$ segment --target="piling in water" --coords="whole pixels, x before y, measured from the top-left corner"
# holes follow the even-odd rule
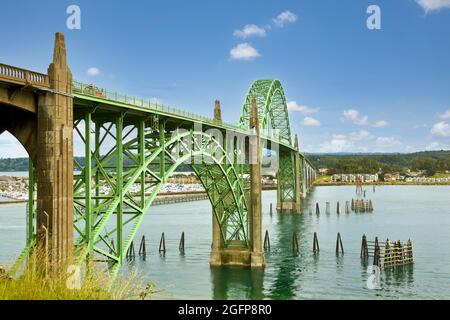
[[[340,234],[340,233],[337,234],[336,249],[336,254],[338,257],[341,253],[342,255],[344,254],[344,250],[342,240]]]
[[[273,214],[273,205],[274,204],[270,203],[270,213],[271,217]]]
[[[369,257],[369,253],[367,240],[366,235],[363,235],[362,237],[361,252],[360,256],[364,261],[368,259]]]
[[[128,249],[126,254],[126,258],[132,260],[132,259],[134,260],[135,259],[135,255],[134,242],[132,241],[129,248]]]
[[[268,251],[270,251],[270,239],[268,230],[266,230],[264,240],[264,249]]]
[[[185,234],[183,231],[182,233],[179,245],[179,249],[180,253],[184,253],[185,251]]]
[[[161,238],[159,248],[159,252],[161,253],[165,253],[166,251],[165,235],[163,231]]]
[[[355,211],[355,202],[353,198],[351,201],[351,210],[354,211]]]
[[[316,215],[319,215],[320,214],[320,210],[319,205],[320,204],[316,203]]]
[[[293,252],[298,252],[299,250],[299,246],[298,237],[296,232],[294,232],[293,235],[292,242],[292,246]]]
[[[146,256],[146,250],[145,235],[144,235],[141,240],[140,246],[139,249],[139,256]]]
[[[375,239],[375,242],[374,254],[373,261],[373,265],[378,266],[382,265],[381,264],[380,259],[380,248],[378,238],[377,236]]]
[[[330,209],[330,202],[326,202],[326,214],[330,214],[331,210]]]
[[[346,214],[349,214],[350,212],[350,203],[351,202],[347,201],[346,202],[345,210]]]
[[[340,214],[340,205],[339,201],[337,202],[336,213],[339,214]]]
[[[313,243],[313,253],[318,253],[320,251],[318,239],[317,234],[318,233],[314,232]]]

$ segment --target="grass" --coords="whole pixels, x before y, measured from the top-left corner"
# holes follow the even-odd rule
[[[44,260],[37,258],[37,254],[29,258],[28,267],[24,270],[20,276],[15,279],[0,274],[0,300],[126,300],[149,299],[156,292],[154,284],[148,284],[143,290],[141,277],[136,273],[119,276],[112,285],[109,277],[106,271],[95,268],[87,275],[82,278],[81,287],[78,289],[70,289],[68,285],[69,278],[67,273],[61,272],[56,275],[51,277],[46,275],[41,266]]]

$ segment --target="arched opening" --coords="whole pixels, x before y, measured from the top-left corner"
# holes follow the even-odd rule
[[[23,146],[22,142],[18,139],[4,127],[0,126],[0,265],[11,267],[27,245],[29,240],[34,233],[34,201],[30,204],[28,200],[32,194],[34,198],[35,183],[31,180],[32,187],[30,192],[29,158],[27,149]],[[24,138],[26,134],[14,131],[19,137]]]

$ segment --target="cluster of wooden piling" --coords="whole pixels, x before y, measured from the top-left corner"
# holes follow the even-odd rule
[[[373,212],[374,210],[372,200],[354,199],[350,201],[346,201],[345,206],[345,213],[348,214],[352,212],[358,213]],[[325,214],[331,214],[331,203],[326,201],[325,206]],[[339,200],[336,204],[336,214],[341,214],[342,212],[341,206]],[[315,212],[317,216],[321,214],[319,203],[316,203],[315,208]],[[314,212],[310,206],[309,213],[311,214]]]
[[[194,193],[192,194],[174,195],[168,196],[164,196],[158,197],[152,202],[152,206],[171,204],[178,203],[190,202],[203,200],[207,200],[209,198],[208,197],[207,193]]]
[[[336,246],[336,255],[339,256],[344,254],[344,250],[343,243],[340,233],[337,233]],[[299,242],[299,238],[297,232],[294,231],[292,237],[292,251],[297,254],[300,250]],[[319,242],[317,232],[314,232],[313,237],[313,243],[312,250],[314,254],[318,254],[320,250]],[[270,251],[270,239],[269,232],[270,231],[266,230],[264,240],[264,250],[266,251]]]
[[[351,202],[351,211],[358,213],[373,212],[374,210],[372,200],[356,199],[352,199]]]
[[[401,243],[400,240],[392,242],[388,239],[384,242],[380,242],[376,236],[375,241],[368,241],[366,236],[363,234],[361,248],[361,258],[364,261],[368,261],[372,256],[373,260],[373,264],[387,269],[392,269],[408,265],[413,264],[413,252],[411,239],[405,243]]]
[[[144,235],[141,240],[138,253],[139,256],[144,258],[145,259],[147,253],[146,248],[146,242],[145,235]],[[126,254],[126,258],[129,260],[134,260],[136,256],[135,251],[134,242],[132,241],[128,249]],[[166,252],[166,244],[165,233],[163,232],[160,239],[159,248],[159,253],[164,255]],[[179,244],[179,250],[181,254],[185,254],[185,234],[186,233],[182,232]],[[110,248],[110,253],[114,252],[115,250],[114,241],[111,241]]]

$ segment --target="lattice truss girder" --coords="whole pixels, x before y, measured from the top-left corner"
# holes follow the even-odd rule
[[[150,116],[146,119],[131,118],[125,114],[111,115],[111,119],[95,118],[95,113],[87,112],[83,119],[78,119],[75,123],[75,140],[85,145],[84,162],[75,160],[76,171],[74,187],[76,246],[78,255],[83,260],[87,255],[96,260],[107,262],[117,271],[144,217],[148,212],[153,201],[172,173],[182,164],[190,164],[207,192],[220,228],[224,248],[231,240],[240,239],[250,248],[248,233],[248,209],[244,191],[243,166],[234,166],[224,147],[214,136],[204,131],[197,131],[192,127],[172,126],[167,130],[165,121],[162,117]]]
[[[243,128],[248,128],[250,123],[252,99],[256,98],[258,110],[258,117],[262,134],[270,137],[274,136],[281,142],[289,146],[292,146],[292,141],[287,106],[284,91],[281,84],[278,80],[259,80],[254,82],[250,88],[243,105],[239,122],[239,126]]]
[[[282,202],[296,202],[296,196],[295,171],[295,162],[293,153],[285,150],[280,150],[279,161],[279,167],[277,180],[279,185],[278,186]]]

